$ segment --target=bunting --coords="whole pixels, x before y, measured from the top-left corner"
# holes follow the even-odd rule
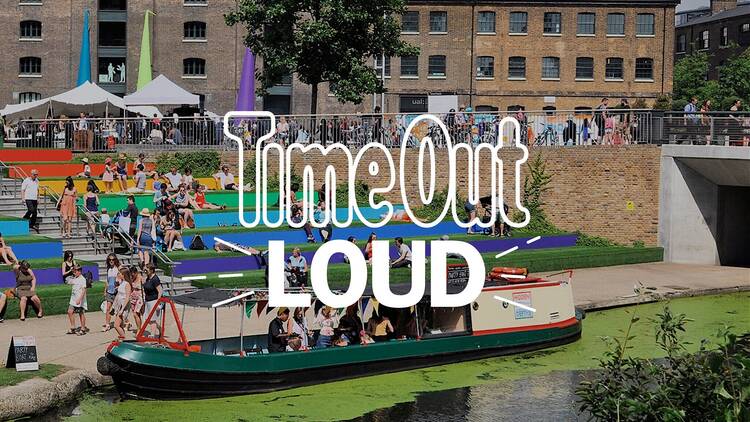
[[[249,301],[245,303],[245,313],[247,318],[251,318],[252,316],[252,312],[255,307],[257,303],[258,302],[253,301]]]
[[[258,301],[257,312],[257,316],[260,317],[265,307],[267,306],[268,302],[267,300],[261,300],[263,301]]]

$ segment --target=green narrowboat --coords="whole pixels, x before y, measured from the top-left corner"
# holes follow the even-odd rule
[[[189,342],[182,327],[175,305],[212,307],[250,304],[258,309],[266,296],[264,291],[247,291],[208,289],[162,299],[165,310],[161,316],[163,322],[170,310],[175,320],[180,340],[169,342],[162,331],[157,338],[146,336],[142,326],[134,341],[116,341],[110,344],[105,355],[98,362],[99,372],[112,377],[117,388],[124,395],[149,399],[194,399],[275,391],[306,385],[530,351],[570,343],[580,338],[582,315],[574,307],[569,271],[544,278],[535,278],[495,269],[490,274],[480,295],[469,305],[458,308],[431,308],[428,297],[411,309],[388,309],[378,305],[371,291],[365,292],[358,304],[359,316],[365,321],[374,312],[410,321],[411,332],[396,332],[396,336],[388,341],[342,347],[315,348],[279,353],[267,353],[267,328],[276,313],[254,312],[255,321],[247,324],[249,333],[241,332],[239,336]],[[391,287],[395,294],[409,292],[409,285]],[[462,285],[453,283],[448,285],[448,292],[463,290]],[[305,318],[317,309],[307,308]],[[561,280],[552,281],[551,277],[565,275]]]

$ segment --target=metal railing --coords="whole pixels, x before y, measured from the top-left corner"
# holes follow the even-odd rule
[[[507,125],[498,133],[497,123],[506,116],[516,117],[520,121],[522,143],[533,146],[610,145],[684,143],[742,144],[750,132],[750,114],[741,112],[695,113],[689,116],[682,112],[667,112],[651,110],[610,108],[605,111],[597,110],[447,113],[435,114],[446,126],[453,143],[484,144],[508,143],[513,139],[512,127]],[[236,149],[236,143],[224,136],[223,118],[216,116],[154,119],[134,118],[86,118],[85,130],[80,130],[81,122],[71,119],[23,120],[11,126],[8,142],[15,142],[17,147],[66,148],[76,151],[100,151],[157,149],[161,150],[214,148],[228,150]],[[329,144],[338,142],[354,148],[376,141],[390,147],[399,147],[409,125],[421,113],[399,113],[395,114],[359,114],[278,116],[273,141],[284,144],[296,143],[307,144],[312,143]],[[259,138],[270,131],[270,120],[260,119],[236,119],[229,130],[243,141],[245,148],[254,148]],[[445,137],[435,123],[422,121],[413,129],[407,141],[408,146],[418,146],[422,138],[429,135],[439,147],[446,145]]]
[[[162,119],[128,118],[87,118],[83,130],[80,121],[72,119],[23,120],[11,126],[8,142],[15,142],[17,147],[68,148],[77,151],[108,151],[132,148],[142,149],[211,148],[236,149],[236,143],[224,137],[223,118],[194,117],[180,118],[169,117]],[[569,111],[498,112],[446,113],[436,114],[446,125],[453,142],[463,142],[471,144],[507,142],[512,138],[510,126],[498,134],[497,123],[506,116],[517,117],[522,125],[522,139],[525,144],[552,146],[601,144],[606,143],[651,143],[651,112],[647,110],[610,110],[607,116],[611,117],[614,133],[620,132],[620,136],[604,137],[605,114],[589,111]],[[409,124],[422,113],[399,113],[395,114],[361,114],[277,116],[275,141],[281,143],[316,143],[327,144],[339,142],[355,148],[371,142],[379,142],[391,147],[399,146]],[[245,141],[245,147],[252,148],[258,139],[270,131],[270,122],[266,119],[236,119],[229,130]],[[408,146],[417,146],[423,137],[430,135],[438,146],[445,145],[444,137],[435,124],[425,123],[416,126],[408,140]]]
[[[707,145],[743,146],[750,146],[750,113],[744,112],[698,112],[692,113],[671,111],[664,113],[660,120],[661,124],[659,136],[663,143]]]

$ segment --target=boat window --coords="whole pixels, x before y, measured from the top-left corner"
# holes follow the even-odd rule
[[[448,335],[467,333],[471,327],[468,306],[461,307],[435,308],[431,307],[428,302],[420,302],[418,312],[421,337],[425,338]]]

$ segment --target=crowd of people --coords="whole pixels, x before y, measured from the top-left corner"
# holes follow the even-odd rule
[[[417,332],[410,332],[407,326],[402,333],[398,333],[390,319],[381,313],[386,309],[383,305],[380,313],[375,311],[365,325],[359,315],[358,303],[348,306],[343,315],[339,315],[338,311],[329,306],[323,306],[317,312],[314,323],[320,329],[316,330],[309,329],[305,314],[307,309],[298,307],[293,310],[283,307],[277,308],[277,316],[269,323],[267,343],[269,353],[304,351],[314,347],[318,349],[334,347],[343,347],[351,345],[362,345],[390,340],[399,337],[415,336]],[[408,320],[413,324],[416,319],[409,314]]]

